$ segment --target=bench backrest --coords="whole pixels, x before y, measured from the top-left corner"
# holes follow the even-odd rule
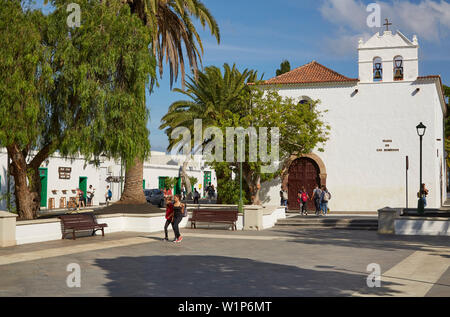
[[[238,211],[236,210],[228,210],[208,209],[197,209],[193,211],[193,217],[196,219],[209,219],[232,220],[236,221],[238,218]]]
[[[63,215],[59,217],[65,226],[90,225],[94,225],[98,224],[93,214],[89,213],[85,213],[87,214],[64,215]]]

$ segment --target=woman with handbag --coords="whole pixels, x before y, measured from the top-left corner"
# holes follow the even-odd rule
[[[184,216],[186,207],[185,204],[181,203],[181,195],[177,194],[176,196],[175,194],[175,200],[173,206],[173,227],[175,235],[175,240],[172,242],[179,243],[183,240],[183,238],[180,233],[179,229],[179,225]]]

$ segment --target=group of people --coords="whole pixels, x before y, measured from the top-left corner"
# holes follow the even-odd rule
[[[84,192],[84,191],[79,188],[76,189],[76,208],[83,208],[87,206],[92,206],[93,199],[95,195],[95,191],[96,189],[91,185],[89,185],[89,187],[86,191],[86,196]],[[112,192],[109,185],[108,184],[105,194],[105,201],[107,205],[111,201],[112,197]]]
[[[95,190],[92,185],[89,185],[89,187],[86,192],[86,196],[84,192],[84,191],[79,188],[76,189],[76,204],[77,208],[83,207],[90,206],[92,205],[92,201],[95,193]]]
[[[313,201],[315,206],[315,214],[318,215],[322,214],[325,215],[328,213],[328,203],[331,198],[331,194],[328,190],[324,185],[320,187],[317,185],[313,191],[312,197],[309,196],[304,186],[298,191],[297,198],[297,202],[300,208],[300,215],[308,215],[307,209],[308,201]],[[287,209],[288,205],[288,191],[282,185],[280,193],[281,201],[281,205]]]
[[[181,202],[181,195],[178,194],[174,196],[174,200],[172,200],[172,196],[165,196],[166,210],[166,217],[165,215],[166,222],[164,228],[165,236],[164,240],[169,242],[168,233],[168,228],[171,224],[176,238],[172,241],[175,243],[180,243],[183,239],[180,233],[179,225],[183,218],[187,214],[185,208],[186,210],[186,205]]]

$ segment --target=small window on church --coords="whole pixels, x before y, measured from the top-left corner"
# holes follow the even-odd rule
[[[394,58],[394,80],[398,81],[399,80],[403,80],[404,76],[403,67],[403,58],[400,56],[398,56]]]
[[[310,102],[311,100],[311,98],[307,96],[301,96],[299,103],[300,104],[306,104]]]
[[[382,61],[380,57],[376,57],[373,61],[373,78],[374,82],[378,82],[383,80],[383,74]]]

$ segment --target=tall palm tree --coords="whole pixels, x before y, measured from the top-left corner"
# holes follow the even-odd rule
[[[177,145],[178,141],[170,138],[172,131],[178,127],[184,127],[189,129],[193,135],[194,131],[194,119],[201,119],[203,131],[210,126],[216,126],[225,110],[229,110],[235,113],[246,113],[245,107],[248,105],[241,103],[242,92],[249,91],[248,83],[254,83],[257,77],[257,72],[252,70],[245,70],[241,73],[234,64],[231,68],[228,64],[224,64],[224,73],[222,74],[221,69],[214,66],[207,67],[198,73],[197,79],[189,77],[189,81],[186,85],[186,91],[179,89],[173,90],[184,95],[189,99],[174,102],[169,108],[168,112],[162,119],[162,123],[159,129],[164,130],[170,139],[168,150],[172,150]],[[183,164],[182,171],[182,176],[185,183],[188,196],[191,192],[191,185],[186,170],[189,159]],[[194,140],[191,140],[191,147],[195,152],[194,145]]]
[[[156,57],[160,75],[162,78],[164,62],[169,64],[170,80],[171,87],[180,74],[183,88],[185,84],[186,70],[184,52],[187,56],[190,69],[196,77],[201,66],[201,57],[204,51],[201,39],[194,25],[192,18],[198,20],[204,28],[207,26],[220,44],[220,32],[217,22],[202,2],[198,0],[120,0],[130,6],[132,12],[138,15],[151,32],[153,41],[152,46],[153,53]],[[147,203],[142,189],[143,177],[143,160],[136,158],[134,164],[126,170],[124,191],[121,198],[121,203]]]

